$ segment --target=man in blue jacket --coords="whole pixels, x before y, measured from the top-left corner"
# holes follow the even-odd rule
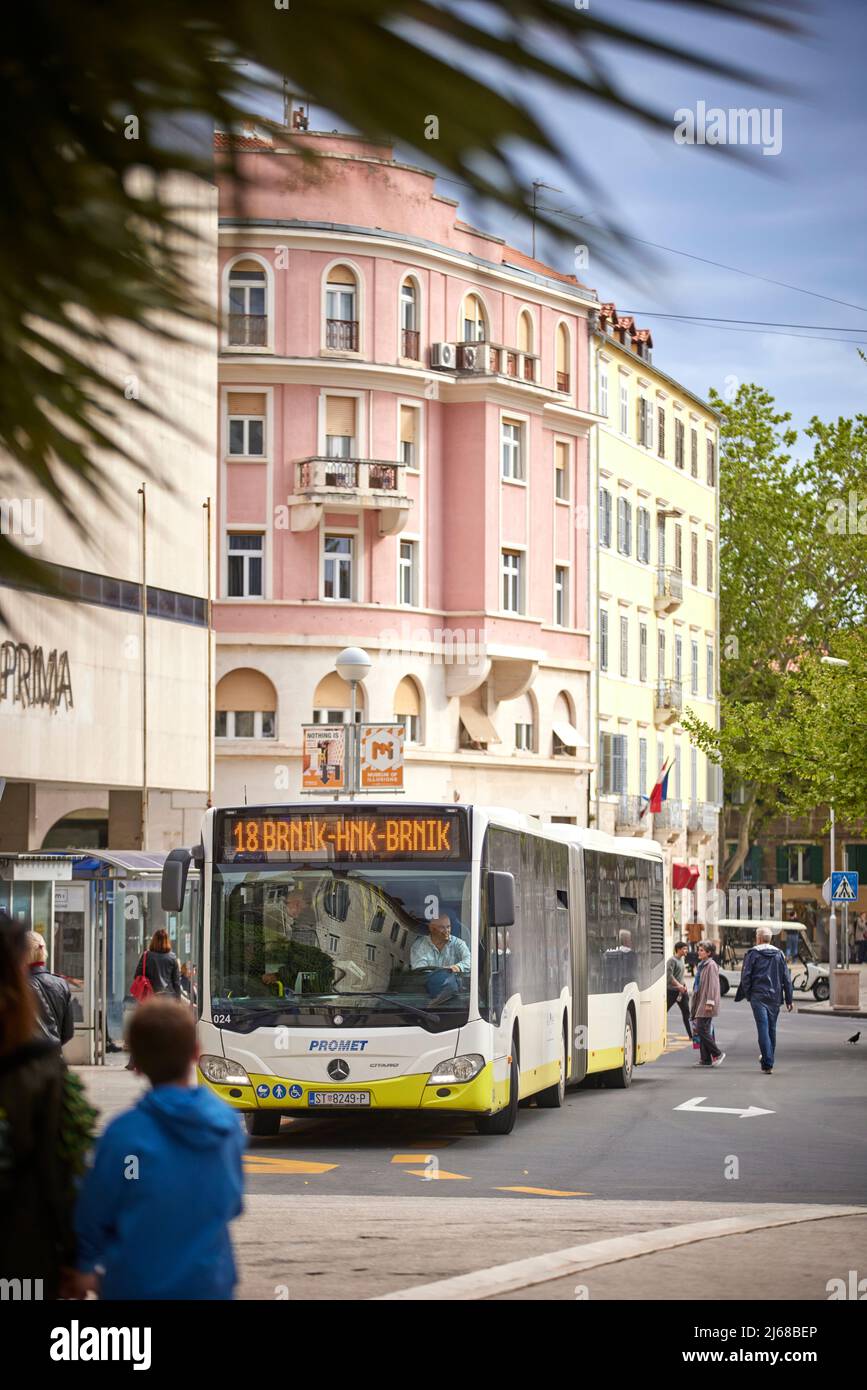
[[[76,1214],[77,1254],[74,1296],[83,1297],[90,1289],[111,1300],[231,1300],[237,1278],[228,1223],[242,1212],[244,1138],[236,1114],[208,1089],[189,1085],[197,1051],[195,1027],[189,1007],[166,996],[148,999],[136,1009],[129,1026],[128,1043],[135,1069],[147,1076],[153,1088],[131,1109],[114,1118],[99,1141],[93,1165],[83,1181]]]
[[[772,933],[769,927],[759,927],[756,931],[756,945],[747,952],[743,964],[740,984],[736,997],[749,999],[756,1024],[761,1055],[762,1073],[771,1074],[774,1065],[777,1018],[784,998],[790,1013],[793,1007],[793,994],[791,980],[783,953],[772,942]]]

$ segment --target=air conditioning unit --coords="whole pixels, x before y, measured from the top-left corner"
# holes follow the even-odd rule
[[[496,371],[496,364],[494,354],[488,343],[459,344],[458,369],[462,371],[487,374],[491,374]]]
[[[457,356],[456,345],[448,342],[432,343],[431,350],[431,364],[433,368],[448,369],[455,369]]]

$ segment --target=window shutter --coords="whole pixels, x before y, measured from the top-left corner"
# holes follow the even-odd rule
[[[326,435],[355,437],[356,399],[351,397],[328,396],[326,400]]]
[[[264,416],[266,396],[258,394],[235,392],[229,392],[227,404],[229,415],[241,415]]]
[[[416,430],[418,413],[415,408],[401,405],[400,410],[400,442],[416,443]]]
[[[354,274],[350,267],[345,265],[338,265],[332,267],[328,273],[328,283],[355,286],[356,284],[356,279]]]
[[[777,882],[780,884],[785,884],[789,882],[788,865],[788,847],[784,845],[778,845],[776,848],[776,864]]]
[[[809,850],[807,869],[807,875],[810,883],[815,884],[821,884],[824,882],[823,863],[823,847],[820,845],[810,845]]]

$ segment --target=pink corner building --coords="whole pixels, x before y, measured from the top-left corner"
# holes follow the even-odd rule
[[[595,292],[459,219],[456,201],[437,192],[434,175],[396,160],[390,148],[343,135],[310,133],[284,149],[255,137],[239,142],[243,192],[225,180],[220,189],[220,366],[216,643],[216,802],[294,800],[301,788],[302,724],[348,719],[349,689],[335,671],[335,657],[346,645],[364,646],[373,663],[361,694],[364,718],[405,723],[407,792],[412,799],[499,803],[552,819],[586,824],[588,804],[589,576],[589,317],[597,306]],[[320,157],[314,165],[301,158],[304,144]]]

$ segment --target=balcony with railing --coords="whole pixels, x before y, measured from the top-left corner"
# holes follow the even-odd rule
[[[657,614],[669,613],[674,610],[683,602],[683,580],[682,571],[676,568],[662,566],[657,569],[655,591],[655,610]]]
[[[718,814],[717,808],[711,804],[699,801],[691,801],[687,813],[687,828],[689,837],[706,843],[717,833]]]
[[[267,345],[268,330],[267,315],[256,314],[229,313],[228,318],[228,326],[227,340],[229,346],[260,347]]]
[[[677,839],[684,829],[684,808],[682,800],[668,799],[662,802],[661,809],[653,814],[653,835],[667,842],[672,842]]]
[[[644,803],[639,795],[621,794],[618,803],[615,815],[615,833],[624,834],[643,835],[649,824],[647,814],[642,817],[641,812]]]
[[[374,509],[380,511],[380,534],[395,534],[405,528],[413,502],[406,492],[404,465],[401,461],[320,456],[312,456],[295,462],[295,491],[289,498],[293,531],[307,531],[318,525],[325,508],[332,512]]]
[[[328,318],[326,322],[326,347],[333,350],[358,352],[359,336],[359,326],[358,321]]]
[[[683,706],[682,691],[682,684],[680,680],[659,679],[656,683],[654,699],[654,717],[656,725],[664,725],[672,723],[678,718],[682,711]]]
[[[444,370],[454,370],[460,373],[497,376],[538,386],[541,385],[541,360],[537,355],[509,346],[483,341],[436,345],[448,350],[445,354],[441,351],[432,355],[432,365]]]
[[[405,358],[415,361],[420,361],[420,335],[419,330],[407,328],[401,328],[401,355]]]

